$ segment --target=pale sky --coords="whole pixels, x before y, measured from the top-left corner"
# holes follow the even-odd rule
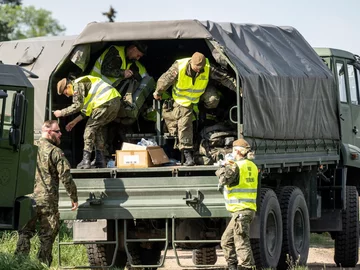
[[[329,47],[346,50],[360,55],[359,15],[360,9],[360,0],[270,0],[183,0],[179,1],[169,0],[132,0],[128,1],[114,0],[23,0],[23,5],[33,5],[37,8],[43,8],[52,12],[53,17],[58,20],[60,24],[66,27],[66,35],[75,35],[80,33],[89,22],[96,21],[107,21],[106,17],[101,14],[109,10],[111,4],[117,12],[115,21],[148,21],[194,19],[218,22],[250,23],[257,24],[270,24],[280,26],[291,26],[297,29],[313,47]]]

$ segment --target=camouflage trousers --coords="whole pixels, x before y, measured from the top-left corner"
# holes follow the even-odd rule
[[[232,217],[227,227],[222,236],[221,240],[221,244],[224,254],[224,256],[229,266],[230,265],[238,265],[238,257],[240,264],[243,268],[251,268],[255,267],[255,265],[251,247],[250,238],[250,225],[255,215],[254,211],[246,209],[232,213]]]
[[[19,232],[19,237],[16,248],[15,253],[16,254],[28,255],[30,251],[30,239],[35,235],[36,231],[36,225],[39,220],[39,230],[38,234],[40,242],[40,247],[37,256],[39,260],[49,266],[51,265],[52,261],[52,252],[53,244],[57,235],[59,231],[60,226],[59,219],[59,214],[58,209],[52,209],[48,207],[40,206],[36,206],[36,216],[27,223]]]
[[[193,125],[192,121],[193,115],[193,106],[186,107],[182,106],[175,102],[173,104],[173,110],[168,110],[164,105],[162,111],[162,115],[164,119],[170,135],[178,137],[178,145],[174,147],[181,149],[179,150],[186,149],[193,149]]]
[[[120,107],[120,99],[121,98],[117,97],[105,103],[99,107],[94,109],[93,110],[86,124],[84,134],[84,150],[89,151],[87,152],[92,152],[94,148],[103,152],[105,143],[103,136],[103,130],[104,126],[114,120],[117,116],[118,111]]]

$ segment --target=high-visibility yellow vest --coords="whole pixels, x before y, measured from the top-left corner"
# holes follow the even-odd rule
[[[226,185],[224,187],[224,192],[223,192],[225,200],[226,208],[229,212],[234,212],[246,209],[257,211],[256,202],[257,195],[258,177],[258,167],[251,161],[246,159],[235,162],[239,168],[239,183],[235,186],[230,187]]]
[[[100,78],[105,82],[111,85],[112,85],[116,82],[119,82],[119,78],[113,77],[108,77],[102,74],[101,71],[101,67],[105,56],[111,47],[110,47],[106,49],[96,61],[94,66],[91,72],[90,73],[91,76],[99,77]],[[121,69],[126,69],[127,65],[126,61],[125,48],[124,46],[114,46],[118,51],[122,61]]]
[[[89,79],[91,82],[91,87],[84,100],[84,104],[81,112],[87,116],[91,115],[93,109],[97,108],[108,101],[117,97],[121,97],[118,91],[110,85],[101,80],[99,77],[89,76],[78,77],[73,83],[78,83],[84,80]]]
[[[135,63],[128,63],[127,65],[127,69],[130,69],[131,65],[134,64],[138,67],[139,73],[142,78],[143,78],[147,75],[147,71],[145,67],[138,61],[133,62]]]
[[[188,62],[189,62],[190,58],[186,58],[184,59],[177,60],[178,66],[178,80],[176,84],[173,88],[172,95],[173,99],[179,104],[185,107],[198,103],[201,95],[204,93],[207,86],[209,80],[210,66],[208,59],[206,59],[206,63],[204,67],[204,72],[199,75],[196,79],[193,86],[193,81],[191,77],[186,75],[186,71]]]

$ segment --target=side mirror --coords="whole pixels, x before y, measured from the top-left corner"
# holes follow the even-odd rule
[[[12,109],[12,124],[14,128],[18,128],[20,127],[22,122],[25,105],[25,97],[22,93],[18,93],[14,96],[13,100]]]
[[[0,99],[3,99],[8,97],[8,95],[5,91],[1,90],[0,91]]]
[[[12,110],[12,116],[11,114],[12,120],[12,126],[9,131],[9,144],[14,147],[13,148],[15,152],[19,149],[21,138],[21,126],[24,115],[25,109],[25,98],[24,94],[20,93],[18,93],[13,97]]]

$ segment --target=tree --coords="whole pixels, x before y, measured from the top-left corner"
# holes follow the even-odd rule
[[[11,1],[7,0],[4,4],[0,5],[0,41],[19,39],[22,39],[32,37],[52,35],[56,35],[61,34],[65,31],[65,27],[59,25],[57,20],[51,17],[51,12],[44,9],[37,9],[33,6],[29,6],[25,7],[21,6],[21,1]]]

